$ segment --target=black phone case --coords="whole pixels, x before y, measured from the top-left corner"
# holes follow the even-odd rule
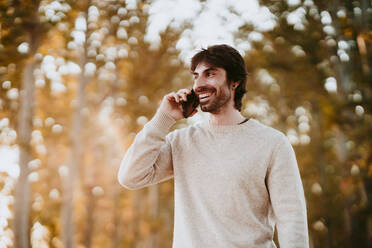
[[[192,92],[191,94],[187,94],[187,101],[181,101],[182,108],[183,114],[184,117],[186,118],[190,116],[197,107],[199,104],[199,99],[197,95],[192,88],[191,92]]]

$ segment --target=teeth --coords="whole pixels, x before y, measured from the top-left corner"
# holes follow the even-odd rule
[[[201,94],[200,93],[199,98],[203,98],[208,97],[211,95],[209,94]]]

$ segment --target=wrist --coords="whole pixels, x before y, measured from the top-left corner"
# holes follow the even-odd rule
[[[176,123],[176,120],[170,115],[166,112],[161,109],[158,109],[151,121],[150,120],[149,125],[154,127],[158,130],[162,132],[167,133],[172,126]]]
[[[161,112],[166,115],[170,118],[171,118],[175,121],[177,121],[183,118],[183,116],[180,110],[176,110],[170,109],[163,107],[161,107],[157,110],[160,112]]]

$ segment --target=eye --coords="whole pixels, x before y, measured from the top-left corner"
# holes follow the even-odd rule
[[[207,77],[211,77],[215,75],[213,72],[207,72]]]

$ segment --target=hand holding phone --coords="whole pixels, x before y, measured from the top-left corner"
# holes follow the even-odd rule
[[[197,95],[194,91],[195,90],[191,89],[191,94],[187,94],[187,100],[185,101],[181,100],[181,104],[182,108],[183,116],[186,118],[190,116],[192,114],[199,104],[199,99]]]
[[[166,113],[170,116],[176,121],[185,118],[189,117],[196,113],[196,108],[199,104],[199,99],[193,90],[183,89],[178,90],[180,91],[175,92],[171,92],[164,96],[162,101],[158,109]]]

